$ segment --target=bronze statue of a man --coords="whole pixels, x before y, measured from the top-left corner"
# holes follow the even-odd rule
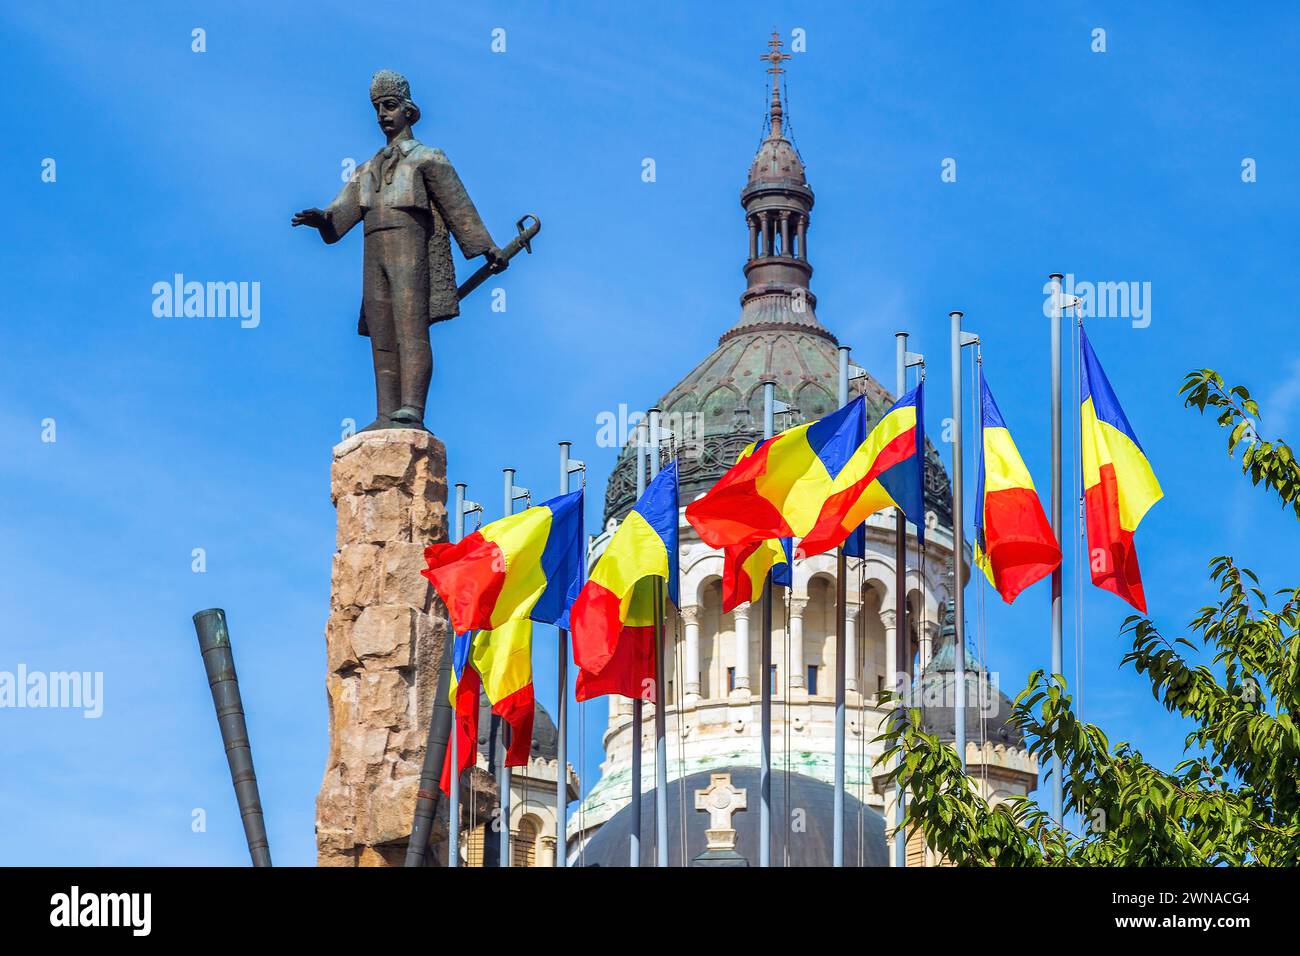
[[[433,366],[428,326],[459,314],[456,279],[451,254],[449,232],[467,259],[483,255],[494,272],[504,270],[508,261],[493,241],[451,163],[441,150],[420,144],[413,136],[410,128],[421,117],[404,76],[383,69],[373,76],[369,94],[388,145],[360,167],[327,209],[310,208],[296,213],[291,224],[316,227],[325,243],[335,243],[360,221],[364,223],[363,302],[358,332],[371,338],[376,382],[378,418],[364,430],[389,427],[421,429]]]

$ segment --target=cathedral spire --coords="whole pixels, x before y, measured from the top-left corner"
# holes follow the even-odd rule
[[[781,36],[774,31],[768,43],[768,52],[761,55],[772,81],[769,110],[770,130],[755,155],[741,198],[748,228],[748,253],[744,268],[748,286],[742,296],[742,317],[726,335],[740,334],[760,326],[767,328],[799,328],[834,340],[813,314],[816,300],[809,288],[812,269],[808,255],[808,229],[814,200],[802,160],[785,133],[781,83],[790,54],[783,51]]]
[[[783,137],[782,124],[783,112],[779,89],[779,78],[785,71],[781,63],[792,58],[791,54],[782,52],[783,43],[778,32],[773,31],[769,44],[769,52],[761,55],[760,59],[766,60],[771,64],[767,71],[772,77],[772,94],[769,112],[771,129],[770,138],[777,139]]]

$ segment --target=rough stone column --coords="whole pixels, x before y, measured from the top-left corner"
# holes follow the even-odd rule
[[[318,796],[316,828],[319,866],[401,866],[410,829],[441,652],[450,628],[445,609],[421,574],[425,545],[447,541],[445,448],[433,434],[411,429],[386,429],[357,434],[334,447],[330,493],[337,510],[337,549],[333,559],[330,615],[326,627],[327,667],[326,685],[330,718],[330,746],[322,787]]]

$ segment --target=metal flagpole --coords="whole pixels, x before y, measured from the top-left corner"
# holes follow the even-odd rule
[[[498,768],[498,783],[500,816],[499,823],[498,865],[504,868],[510,866],[510,804],[512,771],[506,764],[510,730],[503,720],[500,725],[500,762]],[[513,497],[515,469],[505,468],[503,472],[503,517],[513,514]]]
[[[952,405],[953,463],[952,467],[953,495],[955,650],[954,685],[955,746],[964,772],[966,768],[966,728],[965,723],[967,698],[965,658],[964,584],[961,573],[965,546],[963,506],[962,375],[962,348],[979,342],[978,336],[961,330],[962,312],[954,311],[950,313],[951,327]]]
[[[632,830],[630,838],[630,866],[639,868],[641,857],[642,760],[642,737],[643,699],[639,691],[632,699],[631,742],[631,806]],[[641,421],[636,429],[636,495],[638,502],[646,489],[646,462],[648,447],[645,439],[648,425]]]
[[[503,720],[501,727],[501,761],[498,773],[499,802],[501,811],[500,830],[501,836],[499,848],[499,867],[507,867],[511,866],[510,807],[512,770],[506,765],[506,755],[508,751],[510,730]],[[503,468],[503,516],[513,515],[515,499],[528,496],[528,490],[514,485],[516,470],[512,468]]]
[[[459,732],[458,707],[453,707],[452,724],[449,736],[450,765],[448,831],[448,867],[459,868],[459,831],[460,809],[459,802],[461,778],[459,764]],[[456,483],[455,488],[455,501],[453,541],[458,542],[464,537],[464,507],[466,483]],[[443,653],[450,658],[455,654],[455,637],[454,630],[448,630],[449,642]]]
[[[565,821],[568,802],[567,785],[567,707],[568,685],[568,631],[557,627],[557,700],[556,723],[557,727],[556,834],[555,867],[562,868],[566,866],[567,848]],[[561,440],[559,444],[560,460],[560,494],[567,494],[569,490],[569,456],[571,442]]]
[[[558,698],[556,720],[557,725],[556,840],[555,866],[562,868],[567,866],[566,812],[568,803],[567,784],[567,720],[569,637],[568,630],[557,628],[557,678]],[[571,473],[585,469],[585,463],[570,457],[571,442],[563,441],[559,443],[560,455],[560,491],[561,495],[569,493],[569,478]]]
[[[664,621],[665,612],[664,582],[657,577],[654,581],[655,608],[654,616],[655,664],[655,770],[656,818],[656,866],[669,867],[668,817],[667,808],[666,690],[665,634]],[[660,468],[660,410],[652,407],[649,411],[650,449],[649,473],[651,480],[658,475]],[[669,561],[677,561],[677,555],[668,555]]]
[[[459,729],[456,710],[454,708],[452,728],[450,735],[451,766],[452,770],[449,798],[449,866],[453,868],[459,867],[459,805],[461,776],[459,768]],[[454,541],[459,542],[464,536],[464,521],[466,514],[481,510],[481,505],[466,500],[467,484],[458,482],[455,486],[455,499],[453,523]]]
[[[499,759],[501,752],[498,747],[498,740],[502,733],[503,722],[500,717],[489,710],[490,715],[488,744],[486,750],[488,756],[487,771],[496,778],[499,785],[500,775]],[[501,837],[499,818],[485,829],[481,859],[481,866],[485,868],[496,868],[500,862],[500,847]]]
[[[761,742],[760,749],[760,806],[759,867],[770,867],[771,839],[771,740],[772,718],[772,684],[771,675],[773,594],[770,567],[765,574],[761,603],[760,676],[761,683],[760,702]],[[771,439],[774,433],[775,381],[763,381],[763,439]],[[786,678],[788,688],[790,674]]]
[[[1048,276],[1052,292],[1051,340],[1051,527],[1059,543],[1062,539],[1062,387],[1061,362],[1062,274],[1054,273]],[[1051,672],[1054,678],[1063,671],[1063,644],[1062,561],[1051,574]],[[1059,756],[1053,755],[1050,762],[1052,819],[1060,826],[1063,821],[1063,793],[1062,764]]]
[[[832,866],[844,867],[845,796],[846,778],[846,694],[847,562],[844,548],[842,544],[837,550],[836,565],[835,701],[834,733],[835,739],[833,808]],[[850,347],[841,345],[838,354],[838,401],[840,408],[848,404]]]
[[[895,508],[895,623],[894,672],[888,676],[896,693],[899,685],[898,674],[906,669],[902,663],[910,646],[907,627],[906,574],[906,516],[901,508]],[[905,794],[901,785],[894,782],[895,811],[894,866],[906,867],[906,842],[902,828],[905,812]],[[906,370],[908,366],[907,340],[910,334],[901,331],[896,333],[896,398],[900,398],[906,392]],[[902,702],[896,700],[893,707],[898,708]]]
[[[448,864],[450,868],[459,868],[459,795],[461,778],[459,767],[459,736],[458,707],[454,707],[449,743],[451,776],[449,790],[449,812],[448,823],[449,839]],[[454,541],[458,542],[464,537],[464,504],[467,484],[458,482],[455,486]],[[447,655],[454,654],[455,633],[450,635],[452,643],[446,650]]]
[[[895,549],[895,672],[888,677],[896,691],[899,684],[897,672],[903,670],[904,650],[911,645],[907,640],[906,599],[906,518],[901,508],[896,508]],[[897,830],[894,840],[895,867],[906,867],[906,844],[902,826],[905,813],[903,788],[896,782],[894,787],[895,805],[895,826]],[[906,358],[908,333],[899,331],[896,335],[896,398],[902,397],[906,389]],[[894,705],[896,710],[900,703],[896,701]]]

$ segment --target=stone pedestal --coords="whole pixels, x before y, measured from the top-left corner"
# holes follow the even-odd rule
[[[316,830],[319,866],[401,866],[409,835],[440,658],[450,627],[444,607],[421,574],[425,546],[447,540],[445,447],[434,435],[409,428],[359,433],[334,447],[330,493],[337,510],[337,549],[333,558],[330,613],[326,627],[330,746],[322,787],[317,799]]]

